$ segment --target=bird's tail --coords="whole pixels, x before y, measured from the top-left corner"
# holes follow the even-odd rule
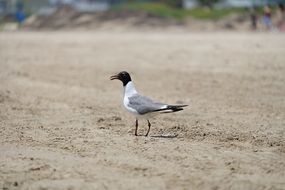
[[[161,113],[170,113],[177,112],[183,110],[183,107],[189,106],[187,105],[167,105],[167,107],[165,108],[159,109],[154,111],[157,111]]]

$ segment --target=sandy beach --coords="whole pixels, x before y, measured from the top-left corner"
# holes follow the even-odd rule
[[[67,190],[76,189],[207,189],[211,190],[250,189],[278,190],[285,188],[285,35],[273,33],[217,32],[212,33],[158,32],[66,32],[0,32],[0,188],[4,190],[19,189],[28,190],[63,189]],[[149,137],[134,136],[134,118],[125,111],[122,104],[123,92],[122,84],[118,81],[109,81],[110,76],[124,69],[130,73],[138,91],[142,94],[159,101],[175,104],[189,104],[184,111],[160,116],[152,120],[152,126]],[[139,123],[139,134],[144,134],[147,130],[147,122],[142,119]]]

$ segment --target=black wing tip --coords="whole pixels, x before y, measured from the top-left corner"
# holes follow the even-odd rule
[[[184,107],[185,107],[189,106],[185,104],[183,105],[168,105],[167,108],[172,109],[176,109]]]
[[[159,113],[172,113],[176,112],[181,111],[184,109],[182,108],[170,108],[161,110],[159,111],[163,111]]]
[[[182,111],[183,109],[183,107],[189,106],[185,104],[186,105],[168,105],[167,108],[168,110],[172,110],[172,112]]]
[[[190,105],[182,104],[184,105],[175,105],[173,106],[180,107],[186,107]]]
[[[183,105],[169,105],[165,108],[154,110],[150,112],[154,112],[167,113],[171,113],[180,111],[184,110],[183,107],[189,106],[185,104],[181,104]]]
[[[166,108],[154,110],[153,112],[167,113],[171,113],[181,111],[183,110],[183,107],[189,106],[187,105],[168,105]]]

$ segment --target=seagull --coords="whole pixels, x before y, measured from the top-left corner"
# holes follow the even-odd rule
[[[134,115],[136,119],[135,124],[135,136],[138,136],[137,132],[138,128],[138,119],[146,119],[148,123],[148,130],[145,136],[149,136],[148,135],[150,131],[151,124],[149,120],[150,118],[159,113],[171,113],[183,110],[183,107],[189,106],[187,105],[171,105],[163,103],[156,102],[149,98],[141,95],[136,91],[134,84],[132,81],[129,73],[125,71],[123,71],[119,73],[110,77],[110,80],[115,80],[115,79],[119,80],[123,83],[124,93],[123,103],[126,110],[133,114]]]

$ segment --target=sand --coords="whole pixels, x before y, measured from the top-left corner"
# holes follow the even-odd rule
[[[159,32],[124,32],[5,32],[0,34],[0,189],[83,189],[226,189],[285,189],[285,35],[273,33],[227,33],[223,32],[211,33]],[[122,84],[118,81],[110,81],[109,76],[123,70],[129,71],[139,92],[162,102],[190,104],[184,111],[161,116],[151,120],[152,126],[149,137],[134,136],[134,118],[125,111],[122,105]],[[147,121],[140,120],[139,134],[144,134],[147,130]]]

